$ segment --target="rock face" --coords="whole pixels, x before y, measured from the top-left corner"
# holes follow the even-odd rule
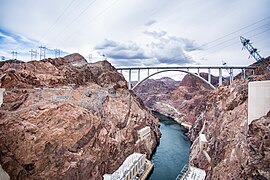
[[[24,63],[20,62],[15,64],[11,62],[2,63],[0,69],[0,87],[5,88],[4,101],[0,109],[0,164],[12,179],[102,179],[102,174],[111,173],[117,169],[127,156],[134,152],[146,153],[149,157],[158,143],[160,135],[158,127],[160,123],[145,108],[139,98],[127,89],[127,83],[122,75],[118,73],[112,65],[106,61],[90,64],[79,54],[74,54],[63,58],[49,59]],[[139,140],[137,131],[147,126],[151,127],[151,139]]]
[[[215,91],[208,93],[206,100],[206,105],[200,114],[196,116],[196,120],[191,129],[189,134],[192,141],[194,142],[191,148],[190,159],[190,164],[196,167],[198,167],[207,171],[207,179],[270,179],[270,150],[269,146],[270,126],[270,119],[269,114],[254,121],[248,126],[247,124],[248,80],[237,80],[230,86],[221,86]],[[208,147],[206,151],[209,155],[211,159],[210,163],[199,149],[198,136],[200,132],[206,135],[208,142]],[[270,73],[266,71],[257,70],[256,69],[257,75],[252,76],[252,80],[270,80]],[[266,62],[269,64],[269,58]],[[261,68],[259,63],[259,69]]]
[[[167,77],[164,77],[160,79],[148,79],[135,89],[134,92],[142,99],[144,103],[148,108],[152,110],[156,110],[157,102],[162,102],[169,98],[170,94],[170,92],[176,89],[179,83],[179,82]]]
[[[151,109],[159,112],[168,116],[173,117],[176,121],[180,122],[186,122],[191,124],[195,121],[195,117],[200,113],[203,108],[205,108],[206,96],[211,90],[208,85],[203,82],[199,79],[191,75],[187,74],[179,83],[169,78],[162,78],[158,80],[149,79],[143,83],[135,89],[136,94],[144,101],[145,105]],[[213,85],[217,85],[218,82],[218,78],[214,76],[211,76],[211,81]],[[200,76],[206,79],[208,78],[208,73],[200,73]]]

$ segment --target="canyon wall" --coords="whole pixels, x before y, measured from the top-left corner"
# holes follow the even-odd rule
[[[194,142],[191,148],[190,159],[190,164],[196,167],[206,170],[207,174],[207,179],[270,179],[270,139],[270,111],[263,116],[255,120],[248,126],[248,106],[248,82],[253,81],[257,81],[270,80],[270,73],[266,68],[270,61],[269,57],[266,61],[255,63],[258,67],[255,72],[255,75],[249,76],[247,80],[236,79],[232,85],[218,87],[216,91],[209,92],[207,96],[206,106],[199,115],[196,116],[196,119],[189,133],[190,139]],[[210,163],[209,161],[199,148],[199,144],[198,137],[200,133],[205,134],[208,141],[208,146],[205,150],[211,158]]]
[[[3,103],[0,109],[0,164],[12,179],[102,179],[102,174],[111,173],[119,167],[126,157],[134,152],[146,153],[149,158],[160,139],[159,122],[144,106],[140,99],[131,91],[127,90],[127,83],[122,75],[118,73],[114,67],[106,61],[89,64],[80,54],[73,54],[63,58],[49,59],[24,63],[20,62],[0,62],[0,88],[5,88]],[[137,132],[144,127],[150,127],[150,138],[140,139]]]

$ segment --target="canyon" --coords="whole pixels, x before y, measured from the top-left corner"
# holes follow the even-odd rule
[[[206,96],[211,90],[204,82],[197,78],[187,73],[181,81],[176,81],[170,78],[166,77],[159,79],[148,79],[139,86],[135,88],[134,92],[141,98],[146,106],[151,110],[157,111],[163,114],[173,118],[179,123],[186,123],[190,125],[194,123],[196,115],[198,115],[205,106]],[[216,86],[218,83],[218,77],[211,75],[211,83]],[[209,78],[207,73],[200,73],[200,76],[205,79]]]

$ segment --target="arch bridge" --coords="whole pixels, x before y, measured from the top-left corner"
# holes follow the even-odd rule
[[[229,74],[229,79],[231,84],[235,76],[233,74],[234,70],[241,70],[241,77],[245,79],[246,77],[246,70],[252,70],[253,74],[256,67],[252,66],[188,66],[190,67],[184,66],[178,66],[176,67],[132,67],[120,68],[116,68],[117,71],[123,74],[124,71],[128,71],[128,87],[133,90],[135,88],[143,82],[153,76],[160,73],[173,71],[178,72],[183,72],[191,75],[199,79],[200,79],[207,84],[213,89],[215,89],[215,88],[211,83],[211,70],[218,70],[219,72],[219,86],[222,85],[222,70],[227,70]],[[137,82],[132,88],[132,73],[133,71],[137,72]],[[208,76],[207,80],[200,76],[200,70],[207,70],[208,72]],[[141,74],[145,69],[147,72],[147,77],[141,79]],[[150,75],[150,70],[157,70],[157,72],[151,73]],[[197,73],[191,72],[192,68],[193,69],[197,70]]]

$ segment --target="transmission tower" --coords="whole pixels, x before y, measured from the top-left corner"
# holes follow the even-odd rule
[[[31,60],[36,59],[37,59],[37,54],[38,54],[37,50],[30,49],[32,50],[29,51],[31,56]]]
[[[39,47],[40,51],[40,60],[43,59],[45,59],[46,55],[46,47],[45,46],[41,46]]]
[[[59,49],[54,49],[55,54],[55,58],[60,57],[60,54],[61,50]]]
[[[258,50],[251,45],[253,44],[251,44],[249,39],[243,38],[245,37],[240,36],[240,40],[243,45],[249,52],[252,57],[253,55],[253,58],[257,61],[261,61],[265,59],[262,57],[261,56],[258,52]]]
[[[13,60],[17,60],[17,56],[18,52],[17,51],[13,51],[11,52],[12,54],[12,58]]]

